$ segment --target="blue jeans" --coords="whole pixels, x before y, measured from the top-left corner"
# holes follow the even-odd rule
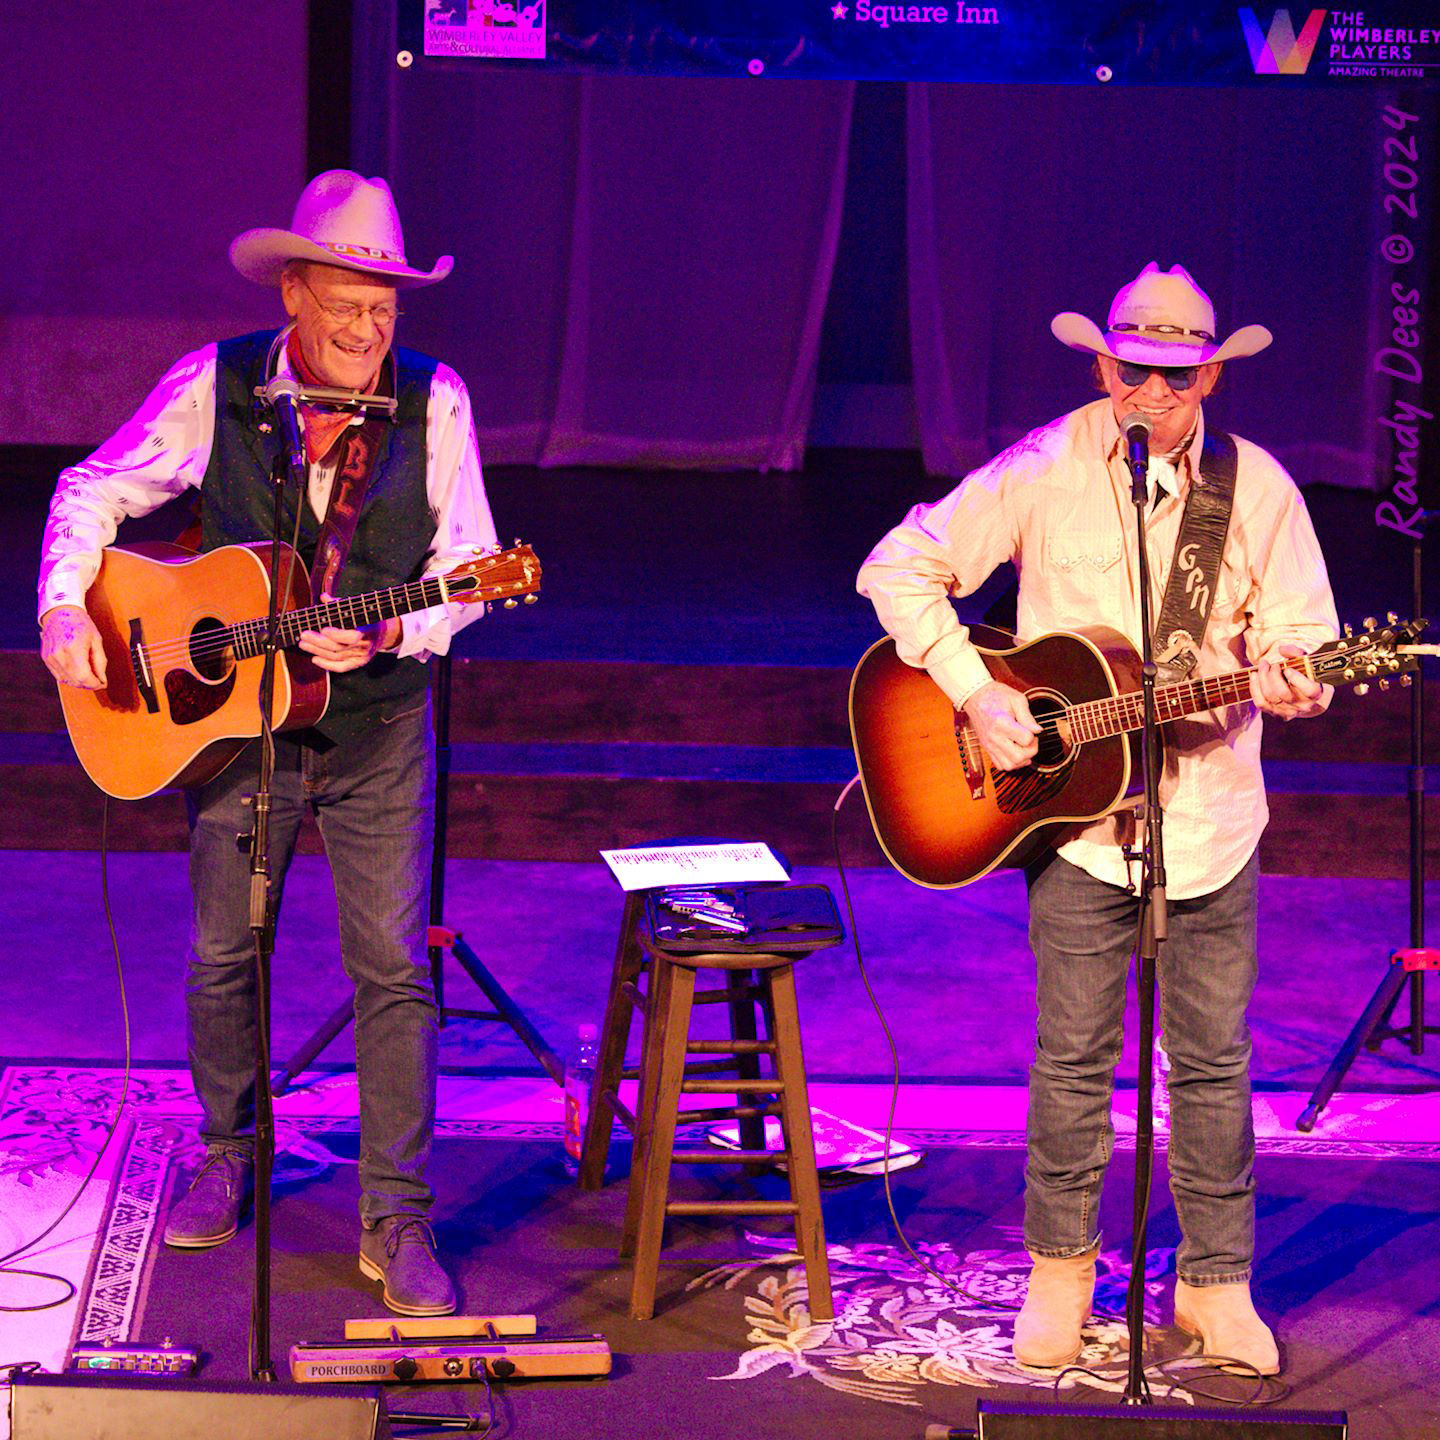
[[[1245,1014],[1256,978],[1257,856],[1233,880],[1210,895],[1169,903],[1169,938],[1159,954],[1160,1024],[1170,1062],[1170,1183],[1183,1237],[1176,1261],[1178,1276],[1191,1285],[1243,1282],[1250,1277],[1254,1244],[1254,1146],[1249,1077],[1251,1042]],[[1121,1055],[1126,986],[1136,939],[1137,899],[1055,856],[1027,877],[1030,902],[1030,941],[1037,959],[1038,1032],[1036,1057],[1031,1070],[1025,1215],[1026,1246],[1034,1253],[1060,1258],[1084,1253],[1100,1240],[1096,1212],[1115,1137],[1110,1113],[1115,1067]]]
[[[341,745],[320,746],[278,735],[271,827],[272,875],[277,904],[307,806],[317,817],[336,888],[343,964],[355,990],[355,1036],[361,1129],[359,1164],[361,1218],[368,1228],[392,1213],[428,1214],[434,1195],[425,1177],[433,1137],[437,1066],[438,1020],[427,948],[430,849],[434,830],[434,750],[428,704]],[[215,780],[187,794],[194,918],[187,982],[189,1056],[207,1142],[253,1146],[256,1029],[254,955],[249,919],[249,854],[236,846],[236,834],[249,829],[249,810],[240,802],[256,788],[258,741]]]

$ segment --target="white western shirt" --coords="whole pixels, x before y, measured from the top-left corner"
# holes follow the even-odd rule
[[[100,566],[100,551],[114,540],[120,519],[146,514],[190,487],[200,487],[211,456],[215,417],[216,347],[213,343],[180,359],[160,380],[133,416],[88,458],[60,474],[44,534],[38,588],[38,614],[62,604],[82,606]],[[425,574],[443,574],[473,557],[473,546],[495,546],[496,533],[484,487],[468,391],[457,373],[441,363],[432,378],[427,413],[427,497],[437,525]],[[413,612],[401,617],[402,637],[396,653],[421,659],[448,650],[453,634],[483,612],[483,606],[454,604]],[[307,496],[317,518],[325,515],[339,451],[332,447],[328,457],[309,466]],[[282,347],[278,373],[290,374],[289,359]]]
[[[934,504],[918,505],[878,545],[860,569],[857,588],[870,599],[903,660],[926,670],[958,708],[990,676],[949,600],[974,592],[1002,562],[1013,561],[1019,573],[1018,639],[1095,624],[1109,625],[1140,647],[1139,596],[1129,473],[1110,401],[1102,398],[1025,436]],[[1196,673],[1203,676],[1243,669],[1290,643],[1311,651],[1337,634],[1335,609],[1321,552],[1299,491],[1283,467],[1259,447],[1237,437],[1238,465],[1233,509],[1215,598]],[[1170,723],[1160,795],[1165,821],[1168,894],[1176,900],[1207,894],[1235,878],[1255,848],[1268,817],[1260,760],[1261,713],[1248,702]],[[1172,467],[1154,466],[1162,491],[1145,524],[1155,617],[1168,578],[1188,487],[1199,466],[1204,415],[1189,445]],[[1123,817],[1111,815],[1072,832],[1058,853],[1100,880],[1123,887],[1137,879],[1122,854]]]

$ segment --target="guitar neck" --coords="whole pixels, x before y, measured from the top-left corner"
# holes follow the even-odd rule
[[[1249,682],[1254,671],[1252,667],[1222,675],[1174,683],[1155,688],[1156,717],[1162,723],[1251,700]],[[1140,729],[1143,725],[1143,691],[1133,691],[1122,695],[1086,702],[1070,707],[1067,713],[1076,740],[1097,740]],[[1311,673],[1307,659],[1293,661],[1293,667]]]
[[[296,646],[302,632],[318,630],[328,627],[356,629],[419,610],[441,605],[452,595],[462,594],[478,587],[478,582],[471,576],[451,577],[429,576],[415,581],[303,608],[281,612],[277,619],[281,648]],[[249,658],[264,652],[268,617],[259,617],[230,626],[230,636],[237,658]]]

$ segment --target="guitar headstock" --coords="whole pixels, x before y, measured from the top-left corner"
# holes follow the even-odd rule
[[[512,548],[481,554],[449,571],[445,577],[448,599],[460,603],[479,603],[497,600],[505,601],[506,608],[513,608],[522,595],[526,604],[535,603],[542,573],[540,563],[532,547],[517,542]]]
[[[1372,681],[1382,690],[1388,688],[1391,677],[1398,676],[1401,686],[1408,686],[1421,654],[1434,651],[1435,647],[1416,644],[1428,623],[1425,619],[1401,621],[1391,612],[1383,626],[1373,618],[1365,619],[1360,634],[1355,634],[1347,623],[1342,637],[1320,648],[1308,657],[1311,672],[1316,680],[1335,686],[1355,684],[1357,694],[1366,694]]]

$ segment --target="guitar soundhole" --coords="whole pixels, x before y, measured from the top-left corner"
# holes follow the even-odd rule
[[[189,643],[189,656],[192,667],[203,678],[212,682],[222,680],[232,669],[234,661],[233,652],[225,636],[226,627],[219,620],[207,618],[198,622],[191,631]]]
[[[1061,697],[1050,692],[1032,691],[1026,695],[1032,714],[1042,727],[1038,740],[1038,751],[1031,768],[1043,771],[1052,771],[1068,763],[1071,753],[1068,728],[1062,717],[1067,704]]]
[[[1018,814],[1040,807],[1063,790],[1068,780],[1067,773],[1072,754],[1068,729],[1060,718],[1065,708],[1065,700],[1052,693],[1031,691],[1027,696],[1032,714],[1042,727],[1036,759],[1023,769],[1006,772],[992,769],[996,806],[1004,814]]]

